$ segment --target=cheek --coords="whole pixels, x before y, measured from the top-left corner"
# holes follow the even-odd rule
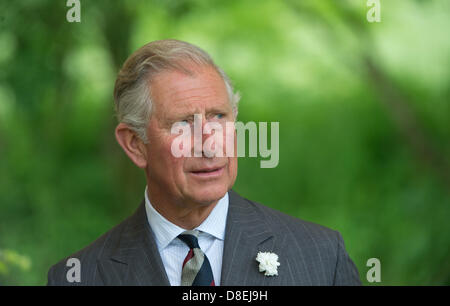
[[[150,163],[152,163],[153,167],[159,168],[164,170],[168,172],[172,169],[179,166],[182,162],[182,158],[177,158],[172,154],[171,149],[172,141],[172,137],[152,137],[154,138],[149,138],[149,142],[147,146],[147,150],[149,155],[148,159]]]
[[[229,160],[229,168],[228,166],[229,172],[229,176],[232,181],[233,181],[236,179],[237,175],[238,162],[237,157],[230,157]]]
[[[165,166],[167,169],[171,169],[174,173],[179,175],[183,172],[184,166],[185,157],[176,157],[172,152],[172,143],[175,137],[170,137],[164,141],[164,145],[161,149],[161,151],[164,156],[161,157],[165,162],[164,168]]]
[[[223,140],[224,146],[223,144],[223,149],[225,156],[230,157],[235,157],[237,154],[237,140],[236,133],[234,129],[234,127],[226,127],[224,131]]]
[[[172,154],[171,149],[173,140],[176,138],[176,135],[172,135],[168,132],[160,128],[153,122],[148,131],[148,139],[149,141],[147,145],[148,159],[148,169],[149,175],[159,179],[159,180],[167,182],[172,182],[178,178],[182,177],[183,173],[184,158],[177,158]]]

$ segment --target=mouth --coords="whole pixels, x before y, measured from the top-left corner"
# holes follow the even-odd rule
[[[190,173],[195,176],[201,178],[210,178],[219,177],[223,173],[225,166],[221,166],[223,167],[219,167],[203,168],[198,170],[192,171]]]

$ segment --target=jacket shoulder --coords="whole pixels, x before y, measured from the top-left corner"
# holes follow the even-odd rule
[[[78,251],[62,259],[57,263],[50,267],[48,274],[48,281],[47,285],[92,285],[101,282],[97,274],[97,260],[104,257],[107,257],[110,253],[119,243],[122,232],[129,226],[131,216],[103,234],[90,244]],[[80,274],[88,277],[83,277],[84,279],[88,279],[90,283],[79,283],[75,282],[71,283],[67,280],[67,274],[72,267],[78,264],[81,270]]]
[[[246,199],[244,199],[262,215],[274,233],[283,234],[289,233],[299,238],[307,238],[315,240],[315,243],[326,244],[333,247],[337,247],[339,233],[337,231],[322,225],[301,219],[287,214],[262,204]]]

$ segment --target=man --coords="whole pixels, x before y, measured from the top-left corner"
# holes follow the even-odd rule
[[[114,93],[117,115],[120,122],[115,130],[117,141],[134,164],[145,170],[147,185],[142,203],[133,215],[106,233],[90,245],[53,266],[48,273],[48,285],[273,285],[360,285],[358,271],[345,250],[343,239],[339,233],[321,226],[297,219],[243,198],[231,190],[237,175],[237,155],[217,154],[217,150],[225,152],[227,146],[236,145],[235,132],[232,137],[224,136],[223,146],[217,142],[212,155],[207,146],[191,146],[183,150],[194,153],[190,156],[174,155],[174,141],[179,135],[173,132],[173,127],[180,122],[190,129],[200,122],[201,129],[212,122],[222,125],[235,121],[239,96],[234,93],[230,80],[203,50],[188,43],[174,40],[163,40],[149,43],[138,50],[126,61],[117,78]],[[66,278],[71,265],[67,266],[69,258],[78,258],[80,265],[79,281],[71,282]],[[200,141],[204,143],[210,135],[202,134]]]

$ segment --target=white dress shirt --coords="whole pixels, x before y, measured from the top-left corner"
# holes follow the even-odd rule
[[[169,280],[172,286],[178,286],[181,284],[182,264],[189,251],[189,247],[176,237],[186,230],[170,222],[155,210],[148,199],[146,186],[145,195],[145,207],[148,221],[151,228]],[[209,215],[196,229],[200,231],[198,239],[199,245],[201,249],[208,257],[216,286],[220,285],[224,242],[226,221],[229,203],[228,192],[224,197],[220,199]]]

